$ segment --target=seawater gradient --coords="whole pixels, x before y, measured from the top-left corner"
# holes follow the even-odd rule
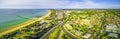
[[[14,26],[12,25],[16,25],[24,22],[31,19],[32,18],[34,18],[42,16],[48,13],[48,10],[40,9],[0,9],[0,32],[8,28]]]

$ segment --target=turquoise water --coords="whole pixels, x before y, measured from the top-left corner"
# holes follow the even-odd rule
[[[38,9],[0,9],[0,32],[8,28],[14,26],[12,25],[16,25],[31,19],[34,18],[42,16],[48,13],[48,10]]]

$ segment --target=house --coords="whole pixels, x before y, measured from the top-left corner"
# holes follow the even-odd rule
[[[40,24],[44,24],[46,22],[42,20],[42,21],[38,23]]]
[[[106,31],[108,35],[108,36],[118,38],[118,34],[116,34],[120,32],[118,27],[114,24],[109,24],[107,25],[106,26]]]
[[[84,38],[90,38],[91,34],[87,33],[82,36]]]
[[[73,29],[71,25],[68,23],[65,24],[65,25],[68,30],[72,30]]]
[[[108,36],[117,38],[118,36],[118,35],[114,33],[110,33]]]
[[[73,30],[75,31],[75,35],[80,36],[82,33],[82,31]]]

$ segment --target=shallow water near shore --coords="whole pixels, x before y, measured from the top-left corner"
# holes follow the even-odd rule
[[[14,26],[15,25],[25,22],[32,19],[33,18],[39,17],[44,15],[48,13],[48,10],[40,9],[0,9],[0,32],[2,32],[4,30]]]

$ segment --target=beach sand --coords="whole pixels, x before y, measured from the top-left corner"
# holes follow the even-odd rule
[[[20,24],[16,25],[14,26],[16,27],[12,27],[0,33],[0,36],[5,35],[9,33],[13,32],[19,29],[27,26],[34,23],[43,19],[47,17],[51,14],[51,11],[49,11],[47,15],[46,13],[46,15],[39,18],[34,18],[30,20]]]

